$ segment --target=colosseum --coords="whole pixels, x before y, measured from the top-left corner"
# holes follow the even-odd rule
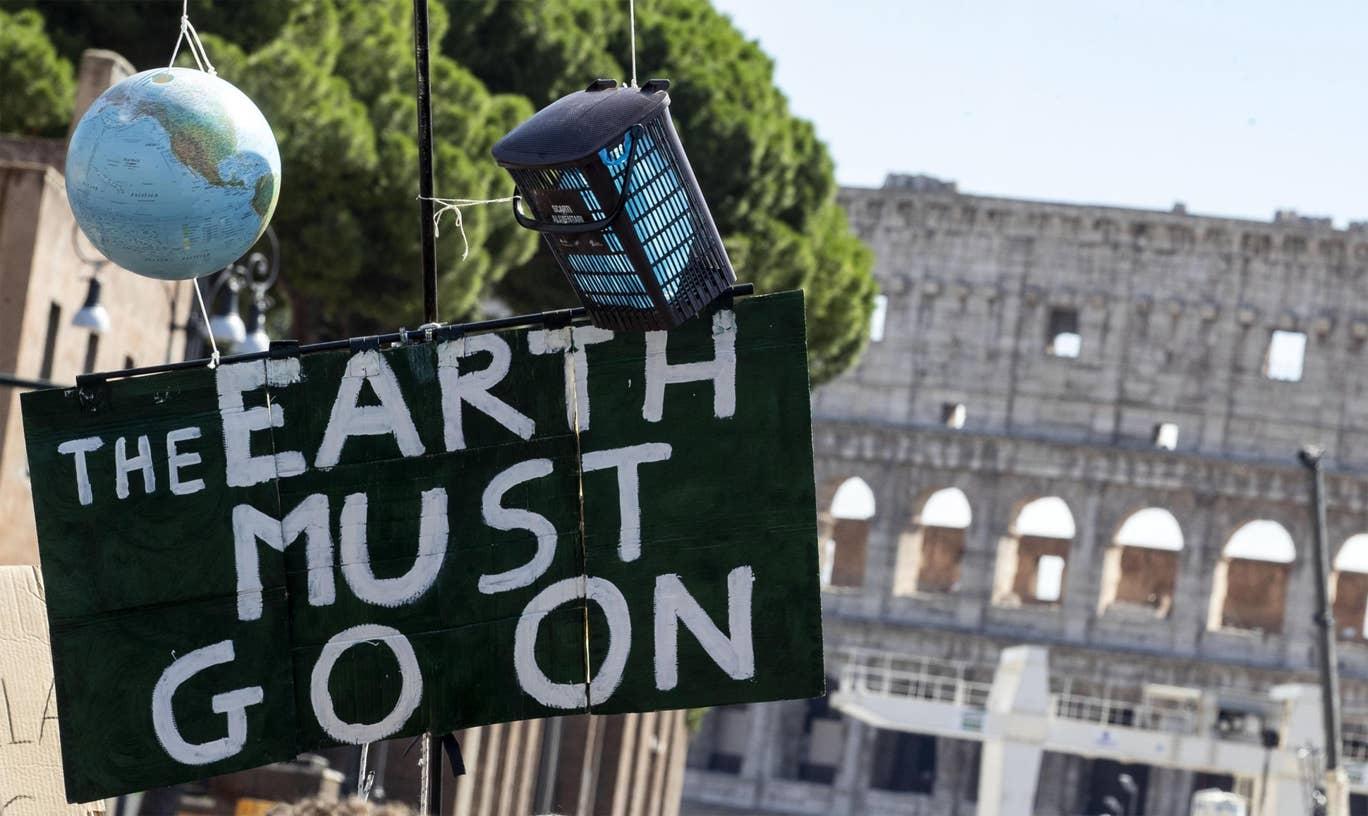
[[[829,698],[712,710],[691,746],[684,813],[877,814],[908,816],[1188,816],[1194,801],[1243,801],[1252,816],[1302,815],[1323,757],[1309,479],[1296,454],[1306,443],[1324,447],[1333,605],[1345,715],[1343,750],[1356,815],[1368,807],[1368,402],[1358,367],[1368,354],[1368,227],[1279,212],[1270,223],[1192,215],[1180,204],[1164,212],[1003,199],[960,193],[952,182],[895,174],[880,188],[841,191],[854,228],[875,251],[881,290],[866,352],[858,367],[814,392],[813,410]]]

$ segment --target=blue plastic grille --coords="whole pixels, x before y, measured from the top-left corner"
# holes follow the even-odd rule
[[[609,169],[616,189],[622,194],[623,178],[631,151],[636,150],[625,207],[635,233],[652,267],[652,271],[666,298],[672,301],[678,294],[682,273],[692,257],[691,251],[696,239],[696,229],[690,211],[688,198],[668,157],[644,128],[635,145],[631,131],[625,135],[623,142],[614,148],[601,150],[600,158]]]
[[[564,253],[564,260],[574,274],[581,291],[591,292],[596,300],[602,303],[649,310],[653,303],[616,234],[609,230],[601,236],[611,250],[611,254],[596,254]],[[605,213],[590,185],[579,169],[569,169],[562,172],[557,186],[562,189],[579,191],[592,219],[604,218]]]

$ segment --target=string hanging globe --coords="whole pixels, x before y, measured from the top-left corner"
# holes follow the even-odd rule
[[[105,91],[81,118],[70,139],[65,168],[67,196],[76,219],[86,236],[109,260],[137,274],[160,279],[196,278],[225,267],[252,247],[268,226],[279,194],[281,174],[279,150],[268,122],[252,101],[236,87],[210,73],[186,68],[158,68],[133,75]]]

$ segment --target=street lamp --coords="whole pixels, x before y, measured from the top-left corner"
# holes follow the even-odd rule
[[[72,326],[89,329],[93,334],[100,335],[110,330],[111,324],[109,313],[100,301],[102,283],[99,276],[104,266],[109,263],[103,256],[83,250],[79,225],[72,224],[73,233],[72,237],[74,252],[81,261],[93,267],[85,300],[81,309],[76,312],[72,319]]]
[[[223,310],[214,314],[209,320],[209,332],[215,342],[231,348],[241,344],[246,338],[246,328],[239,311],[238,296],[242,284],[237,275],[231,274],[226,279],[228,293]]]
[[[268,226],[265,234],[269,244],[269,255],[260,251],[253,251],[213,275],[195,282],[198,287],[204,281],[206,302],[216,307],[206,327],[201,326],[199,333],[202,339],[212,338],[216,344],[235,353],[250,353],[268,350],[271,339],[265,329],[265,316],[271,301],[266,292],[278,280],[279,260],[279,246],[274,230]],[[242,320],[239,301],[241,293],[245,288],[252,294],[247,323]]]
[[[263,297],[259,297],[255,294],[249,311],[248,332],[242,342],[237,345],[236,352],[241,353],[252,353],[265,351],[269,349],[271,339],[265,330],[265,319],[266,305]]]
[[[107,332],[111,326],[109,313],[100,302],[100,297],[102,284],[99,278],[92,275],[90,279],[88,292],[82,308],[75,313],[72,320],[72,325],[89,329],[93,333],[97,335]]]

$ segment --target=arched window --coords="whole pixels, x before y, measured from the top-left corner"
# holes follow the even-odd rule
[[[1340,638],[1346,640],[1368,640],[1368,534],[1361,533],[1351,537],[1344,542],[1334,562],[1332,582],[1333,594],[1333,613]]]
[[[1119,545],[1171,551],[1180,551],[1183,547],[1184,541],[1180,526],[1174,516],[1167,510],[1156,507],[1150,507],[1136,512],[1127,518],[1116,534],[1115,543]]]
[[[832,499],[831,509],[832,517],[853,520],[870,520],[875,514],[875,498],[872,490],[864,480],[858,477],[852,477],[844,481],[837,490]]]
[[[1184,541],[1180,526],[1172,514],[1163,508],[1149,507],[1131,514],[1121,526],[1106,553],[1103,564],[1100,611],[1121,614],[1135,612],[1145,616],[1165,617],[1171,608],[1178,567],[1178,553],[1183,547]]]
[[[994,583],[993,603],[1005,605],[1043,605],[1056,604],[1062,601],[1070,547],[1076,532],[1073,516],[1066,503],[1059,497],[1043,497],[1027,503],[1020,509],[1007,537],[1000,544]]]
[[[1295,560],[1296,548],[1288,531],[1276,521],[1263,519],[1248,522],[1235,531],[1224,547],[1222,560],[1217,566],[1208,626],[1213,629],[1252,630],[1279,634],[1282,630],[1290,565]]]
[[[972,511],[966,495],[959,488],[951,487],[936,491],[927,499],[917,520],[920,525],[952,529],[967,529],[972,521]]]
[[[1228,558],[1237,558],[1269,563],[1290,564],[1295,560],[1296,554],[1295,546],[1290,535],[1282,525],[1275,521],[1267,520],[1255,520],[1247,523],[1238,529],[1230,538],[1223,551],[1223,555]]]
[[[829,508],[820,518],[820,558],[822,585],[836,587],[860,587],[863,583],[870,522],[876,511],[874,494],[868,484],[858,476],[844,480],[835,491]]]
[[[968,499],[960,489],[951,487],[938,490],[930,495],[913,521],[913,528],[901,535],[894,584],[894,594],[911,594],[921,592],[953,592],[959,584],[966,532],[972,521],[972,513]]]

